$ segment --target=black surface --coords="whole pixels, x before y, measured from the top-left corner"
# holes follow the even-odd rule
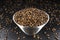
[[[13,1],[9,0],[3,0],[5,1],[0,0],[0,40],[18,40],[20,37],[20,40],[55,40],[60,40],[60,2],[59,4],[60,1],[56,0],[55,2],[55,0],[51,1],[45,0],[46,1],[42,0],[28,0],[30,1],[24,0],[11,0]],[[37,35],[41,38],[38,39],[37,36],[35,38],[32,36],[25,35],[19,28],[12,20],[12,17],[15,12],[22,9],[27,8],[28,7],[35,7],[42,10],[46,11],[49,15],[50,16],[50,20],[48,24],[44,26],[44,28],[37,34],[35,35]],[[54,32],[51,30],[54,28],[57,30],[54,30]],[[56,35],[55,33],[59,33],[57,34],[57,38],[55,37]],[[51,36],[48,36],[46,35],[49,34]],[[44,34],[46,31],[47,34]],[[47,38],[50,37],[49,39]]]

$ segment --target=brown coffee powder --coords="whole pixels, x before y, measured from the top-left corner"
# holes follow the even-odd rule
[[[15,17],[14,18],[17,23],[24,26],[34,27],[39,26],[43,24],[47,21],[48,17],[45,13],[47,13],[43,11],[36,8],[26,8],[24,9],[23,9],[15,13]]]

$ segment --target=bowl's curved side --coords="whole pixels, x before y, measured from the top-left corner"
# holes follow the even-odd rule
[[[49,19],[49,15],[46,13],[45,13],[48,17],[48,18],[47,22],[40,26],[38,26],[39,29],[36,33],[36,34],[48,23]]]
[[[22,29],[25,28],[23,26],[18,24],[19,23],[16,23],[15,19],[14,21],[15,13],[13,16],[13,20],[16,25],[25,33],[26,32]]]
[[[23,28],[23,26],[18,24],[19,23],[16,23],[15,19],[14,21],[15,13],[13,16],[13,20],[16,25],[21,28]]]

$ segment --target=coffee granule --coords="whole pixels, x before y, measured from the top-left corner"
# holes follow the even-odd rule
[[[0,23],[0,29],[2,29],[2,25]]]
[[[22,37],[25,38],[25,36]]]
[[[17,40],[20,40],[20,37],[18,37]]]
[[[56,28],[52,28],[52,32],[55,32],[56,30]]]
[[[48,16],[44,13],[47,13],[43,11],[36,8],[27,8],[23,9],[15,13],[15,17],[14,18],[17,23],[21,25],[26,26],[32,27],[39,26],[45,23],[46,21],[47,23]]]

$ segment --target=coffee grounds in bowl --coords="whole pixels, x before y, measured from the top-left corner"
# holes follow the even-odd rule
[[[23,9],[19,11],[16,12],[15,15],[14,19],[16,22],[17,23],[20,25],[32,27],[36,27],[41,25],[45,23],[46,21],[47,23],[48,17],[45,13],[47,13],[43,11],[36,8],[26,8],[24,9]]]

